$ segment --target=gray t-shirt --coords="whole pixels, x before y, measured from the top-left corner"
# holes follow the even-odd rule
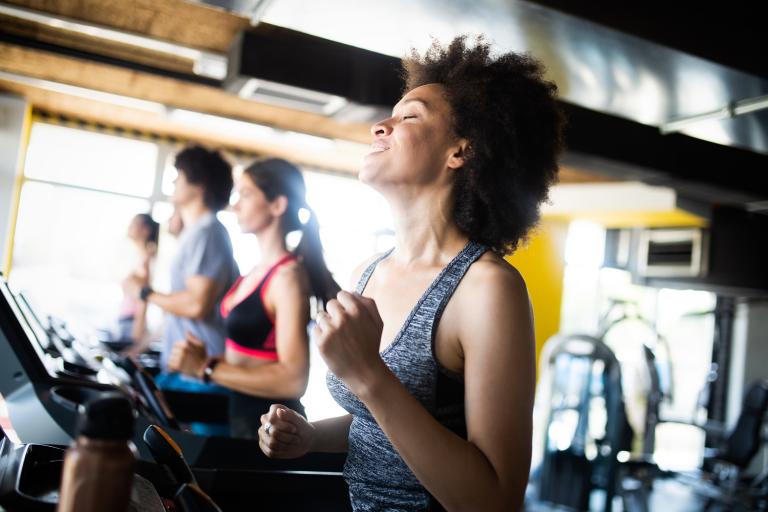
[[[220,312],[220,301],[239,275],[239,271],[233,256],[232,244],[225,227],[219,222],[214,213],[208,213],[191,226],[185,226],[179,239],[178,250],[172,262],[170,274],[171,292],[177,292],[186,289],[186,278],[197,275],[213,279],[217,284],[215,306],[205,319],[197,320],[181,317],[167,313],[163,337],[162,367],[166,368],[173,343],[185,339],[187,330],[204,341],[209,355],[219,355],[224,352],[225,334],[223,322]]]

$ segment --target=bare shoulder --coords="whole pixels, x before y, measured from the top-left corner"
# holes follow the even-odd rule
[[[486,296],[493,300],[507,299],[505,301],[514,300],[528,300],[527,289],[524,279],[517,269],[501,257],[489,250],[475,262],[468,270],[458,291],[476,302],[480,296]]]
[[[289,290],[296,290],[305,295],[309,293],[309,280],[304,266],[298,261],[294,260],[281,265],[276,271],[269,288],[278,289],[282,292]]]
[[[471,266],[465,275],[455,293],[451,313],[455,315],[455,325],[460,337],[479,339],[478,335],[480,331],[488,331],[494,336],[500,333],[527,327],[532,323],[532,310],[525,282],[520,272],[498,255],[487,252]]]
[[[456,292],[457,305],[452,311],[457,315],[455,327],[464,353],[484,354],[484,357],[514,358],[525,357],[532,352],[534,344],[533,313],[525,282],[518,270],[496,254],[486,253],[470,267]]]

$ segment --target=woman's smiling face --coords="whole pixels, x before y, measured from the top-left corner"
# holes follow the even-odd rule
[[[460,143],[452,129],[452,108],[446,99],[443,86],[438,84],[427,84],[409,91],[394,107],[392,116],[373,125],[371,131],[374,138],[370,153],[366,156],[359,176],[360,180],[376,188],[385,188],[389,185],[422,185],[433,181],[440,177],[447,167],[451,167],[456,164],[452,159]]]

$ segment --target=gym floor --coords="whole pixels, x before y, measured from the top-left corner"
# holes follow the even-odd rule
[[[747,508],[729,507],[708,502],[705,489],[696,489],[683,481],[671,480],[656,480],[647,504],[636,504],[630,508],[626,507],[618,497],[614,498],[614,504],[613,511],[618,512],[624,512],[628,510],[675,512],[699,512],[705,510],[709,512],[748,512]],[[572,510],[566,507],[535,503],[526,499],[525,512],[547,512]],[[595,492],[590,503],[590,511],[604,511],[604,495],[599,492]],[[536,494],[536,489],[530,485],[527,494],[531,496]]]

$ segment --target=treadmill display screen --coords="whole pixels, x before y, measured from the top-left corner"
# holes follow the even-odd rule
[[[46,340],[37,338],[41,333],[32,326],[25,316],[19,303],[5,281],[0,274],[0,329],[2,333],[0,337],[8,349],[12,349],[25,367],[26,372],[30,378],[37,377],[56,377],[55,367],[56,363],[45,350]],[[30,375],[31,371],[38,375]]]

